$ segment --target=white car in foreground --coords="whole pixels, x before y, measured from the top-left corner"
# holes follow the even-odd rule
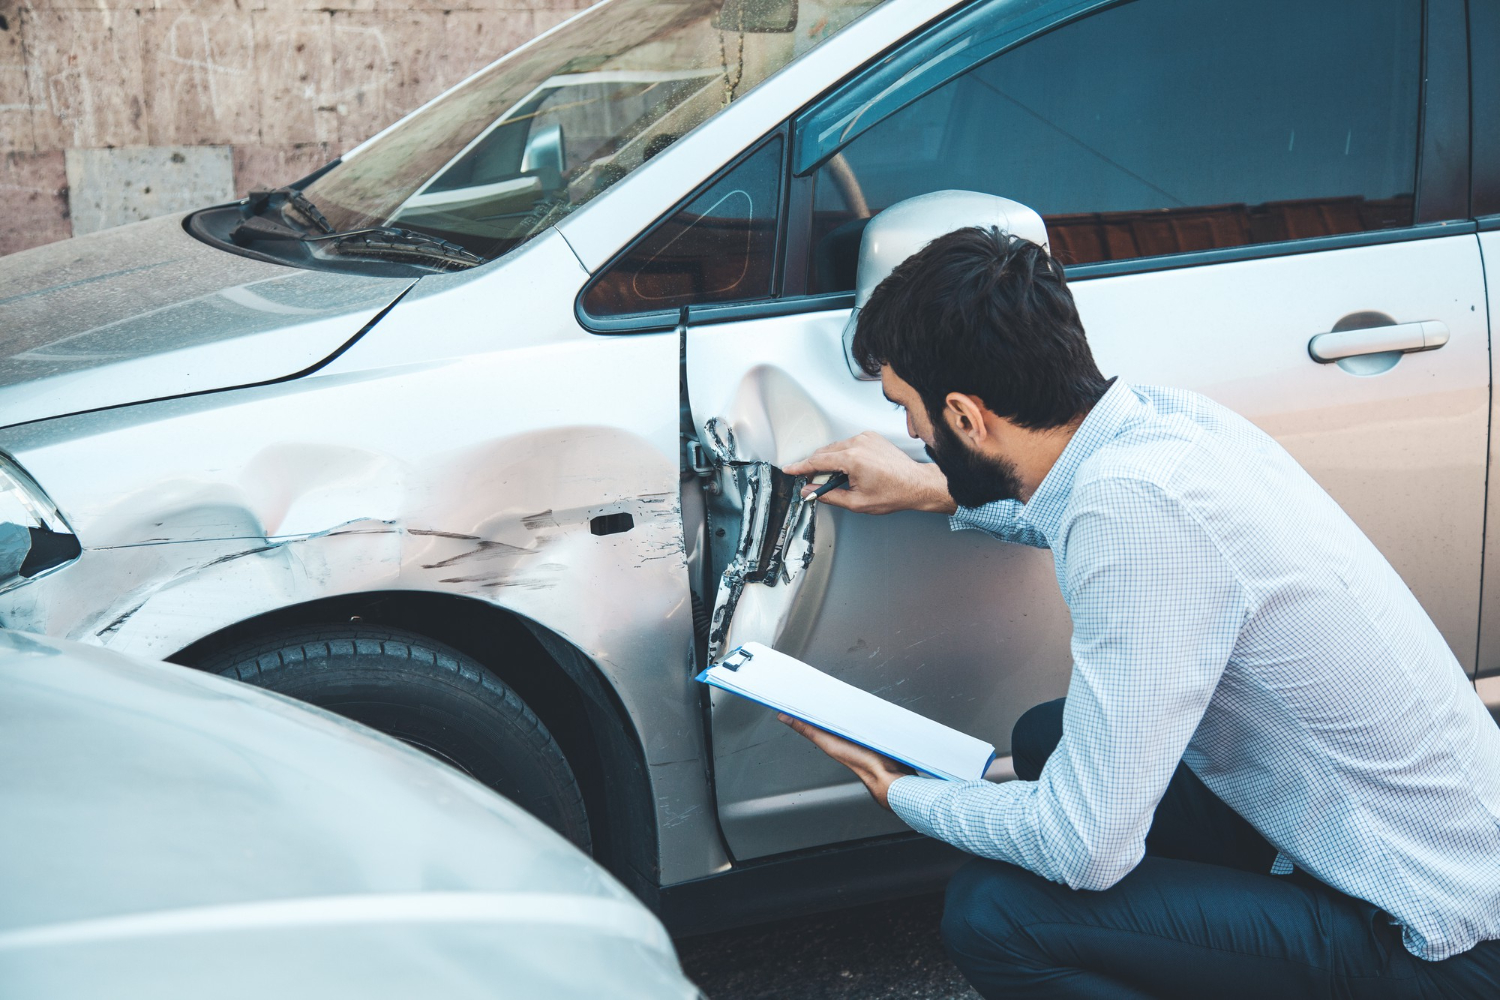
[[[319,710],[190,668],[133,659],[93,647],[0,630],[0,945],[0,996],[35,998],[411,998],[695,998],[700,994],[681,974],[670,939],[660,923],[615,880],[546,826],[479,783],[388,737]]]

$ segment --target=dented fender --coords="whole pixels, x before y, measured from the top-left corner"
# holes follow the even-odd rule
[[[76,563],[0,596],[0,624],[159,658],[257,615],[333,596],[405,589],[481,600],[542,626],[578,649],[617,693],[640,738],[656,802],[662,880],[667,883],[709,874],[726,864],[705,777],[705,742],[692,664],[693,634],[681,515],[677,432],[678,349],[673,337],[601,338],[580,330],[568,306],[585,276],[563,242],[542,238],[509,267],[407,296],[348,353],[317,374],[287,382],[80,414],[0,430],[0,447],[27,469],[64,511],[85,549]],[[522,322],[500,316],[494,306],[514,281],[526,287],[528,301],[542,304]],[[557,294],[537,295],[536,282],[562,284]]]

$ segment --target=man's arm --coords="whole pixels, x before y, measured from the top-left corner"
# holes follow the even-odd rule
[[[958,508],[948,492],[946,479],[935,465],[916,462],[876,432],[866,431],[853,437],[824,446],[802,461],[787,464],[782,471],[791,475],[810,476],[822,473],[843,472],[850,476],[847,488],[833,490],[820,497],[819,502],[861,513],[884,514],[905,510],[953,514]],[[806,497],[814,487],[808,486],[802,493]]]
[[[1000,501],[975,508],[959,507],[948,492],[946,479],[935,464],[915,462],[878,433],[867,431],[853,437],[824,446],[802,461],[788,464],[783,471],[792,475],[810,476],[821,473],[845,472],[850,480],[847,488],[830,491],[820,498],[820,502],[861,513],[884,514],[906,509],[948,514],[951,530],[979,529],[1001,540],[1047,549],[1047,539],[1018,517],[1023,506],[1015,501]],[[802,493],[806,497],[814,487],[808,485]]]
[[[878,433],[870,431],[824,446],[803,461],[789,464],[782,470],[789,474],[809,476],[830,472],[844,472],[851,478],[847,489],[835,489],[821,496],[820,502],[861,513],[884,514],[906,509],[948,514],[951,530],[979,529],[1001,540],[1047,549],[1047,539],[1019,518],[1023,506],[1015,501],[999,501],[976,508],[960,508],[948,492],[946,479],[935,464],[915,462]],[[806,487],[802,495],[807,496],[814,487]]]
[[[1250,601],[1229,563],[1198,522],[1177,502],[1149,484],[1113,480],[1074,498],[1085,510],[1068,529],[1066,589],[1074,622],[1073,669],[1064,715],[1062,738],[1036,782],[953,782],[875,772],[894,811],[913,828],[978,855],[1012,862],[1051,880],[1077,888],[1106,889],[1139,863],[1153,813],[1212,695],[1237,638]]]

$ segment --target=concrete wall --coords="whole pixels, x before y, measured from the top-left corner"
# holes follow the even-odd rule
[[[219,202],[297,179],[516,46],[587,5],[590,0],[39,0],[0,0],[0,254],[155,215]]]

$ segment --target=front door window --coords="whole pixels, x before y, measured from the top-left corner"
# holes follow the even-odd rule
[[[866,131],[817,172],[809,288],[818,292],[850,289],[862,220],[899,200],[939,189],[965,189],[1003,195],[1036,209],[1047,221],[1053,251],[1068,264],[1118,260],[1406,226],[1413,221],[1422,30],[1420,0],[1367,0],[1311,4],[1294,0],[1135,0],[1062,27],[982,63]]]

